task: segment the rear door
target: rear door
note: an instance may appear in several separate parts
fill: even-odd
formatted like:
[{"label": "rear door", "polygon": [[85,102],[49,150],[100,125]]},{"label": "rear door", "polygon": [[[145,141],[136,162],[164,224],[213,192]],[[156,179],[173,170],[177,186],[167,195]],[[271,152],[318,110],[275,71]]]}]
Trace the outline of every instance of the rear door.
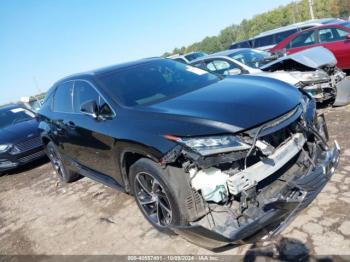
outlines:
[{"label": "rear door", "polygon": [[[110,130],[112,124],[111,120],[114,114],[110,106],[105,101],[90,82],[83,80],[76,80],[74,84],[74,94],[73,98],[74,110],[74,116],[71,120],[71,123],[66,123],[70,130],[73,152],[78,163],[93,170],[98,171],[106,175],[114,176],[115,170],[114,160],[112,151],[114,142],[114,139],[106,134],[106,130]],[[80,111],[82,104],[92,100],[96,101],[100,109],[106,117],[105,119],[96,119],[88,115],[84,114]]]},{"label": "rear door", "polygon": [[329,28],[323,28],[318,30],[319,40],[321,45],[333,52],[336,57],[338,61],[337,66],[344,69],[350,69],[350,40],[347,39],[347,37],[350,33],[344,29],[335,27],[331,27]]},{"label": "rear door", "polygon": [[313,47],[318,46],[316,31],[314,30],[308,30],[310,31],[306,31],[302,32],[296,36],[288,43],[286,47],[287,49],[287,53],[290,54],[298,52],[305,49]]}]

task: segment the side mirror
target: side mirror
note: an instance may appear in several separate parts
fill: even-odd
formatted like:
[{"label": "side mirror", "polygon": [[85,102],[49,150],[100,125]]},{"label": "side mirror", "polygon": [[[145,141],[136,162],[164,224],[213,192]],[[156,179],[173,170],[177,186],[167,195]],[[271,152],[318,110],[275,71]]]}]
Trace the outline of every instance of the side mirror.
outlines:
[{"label": "side mirror", "polygon": [[235,68],[236,69],[231,69],[226,71],[225,74],[226,75],[238,75],[242,73],[241,69]]},{"label": "side mirror", "polygon": [[346,40],[350,40],[350,34],[349,34],[347,35],[346,36]]},{"label": "side mirror", "polygon": [[94,118],[95,119],[97,119],[98,115],[98,108],[97,104],[95,100],[90,100],[81,105],[80,111],[84,114],[88,115]]}]

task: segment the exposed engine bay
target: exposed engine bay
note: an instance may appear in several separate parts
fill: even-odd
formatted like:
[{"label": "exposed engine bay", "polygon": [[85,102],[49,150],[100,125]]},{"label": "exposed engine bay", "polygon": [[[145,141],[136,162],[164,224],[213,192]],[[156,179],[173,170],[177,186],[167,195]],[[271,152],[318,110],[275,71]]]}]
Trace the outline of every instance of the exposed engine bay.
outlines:
[{"label": "exposed engine bay", "polygon": [[327,102],[335,106],[341,106],[350,102],[350,82],[343,71],[336,67],[337,61],[334,55],[328,50],[322,47],[316,47],[301,51],[292,55],[288,55],[281,53],[273,55],[275,60],[261,67],[261,70],[269,72],[276,72],[280,71],[289,72],[299,81],[296,86],[304,90],[312,96],[319,103]]},{"label": "exposed engine bay", "polygon": [[296,213],[307,206],[316,196],[327,182],[329,177],[334,171],[339,160],[340,149],[337,143],[330,149],[327,144],[328,136],[327,129],[323,115],[316,116],[314,102],[305,96],[305,103],[300,105],[278,118],[237,135],[236,147],[227,152],[216,153],[199,150],[190,149],[188,145],[195,145],[188,143],[183,146],[177,146],[163,158],[163,164],[168,166],[172,175],[172,169],[182,169],[186,176],[186,184],[181,184],[181,191],[188,187],[184,202],[189,225],[174,225],[175,230],[179,231],[189,239],[210,248],[222,246],[223,244],[249,242],[256,239],[270,237],[278,233]]}]

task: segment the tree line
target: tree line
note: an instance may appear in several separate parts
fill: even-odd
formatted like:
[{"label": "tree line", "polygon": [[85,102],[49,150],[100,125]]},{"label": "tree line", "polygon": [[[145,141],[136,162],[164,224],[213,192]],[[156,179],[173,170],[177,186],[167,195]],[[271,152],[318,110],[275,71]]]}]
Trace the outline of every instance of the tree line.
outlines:
[{"label": "tree line", "polygon": [[[287,5],[279,7],[270,11],[257,15],[250,19],[243,19],[239,25],[234,24],[225,28],[216,36],[207,36],[202,41],[194,43],[186,47],[176,48],[171,52],[164,53],[163,56],[168,56],[174,54],[182,54],[194,51],[203,51],[209,53],[211,53],[227,49],[234,42],[236,42],[251,38],[262,32],[284,26],[311,19],[307,0],[301,0],[303,1],[293,2]],[[316,18],[321,18],[334,17],[348,19],[350,12],[350,0],[314,0],[314,14]]]}]

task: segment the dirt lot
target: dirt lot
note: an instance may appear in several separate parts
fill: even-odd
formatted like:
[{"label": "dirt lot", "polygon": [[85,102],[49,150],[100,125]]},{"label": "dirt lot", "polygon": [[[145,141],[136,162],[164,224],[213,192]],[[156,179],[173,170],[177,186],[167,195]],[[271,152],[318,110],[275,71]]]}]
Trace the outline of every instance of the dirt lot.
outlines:
[{"label": "dirt lot", "polygon": [[[0,254],[158,254],[213,254],[212,252],[196,246],[177,236],[169,236],[159,233],[150,226],[140,213],[132,197],[118,192],[85,178],[65,186],[59,184],[49,163],[40,161],[13,173],[0,177]],[[327,117],[330,134],[332,139],[337,139],[342,148],[342,155],[340,165],[331,181],[318,197],[283,233],[283,238],[274,241],[278,248],[282,246],[293,253],[305,252],[312,256],[317,255],[350,255],[350,131],[350,106],[345,107],[323,109]],[[246,245],[236,248],[231,248],[222,252],[222,254],[250,254],[262,249]]]}]

